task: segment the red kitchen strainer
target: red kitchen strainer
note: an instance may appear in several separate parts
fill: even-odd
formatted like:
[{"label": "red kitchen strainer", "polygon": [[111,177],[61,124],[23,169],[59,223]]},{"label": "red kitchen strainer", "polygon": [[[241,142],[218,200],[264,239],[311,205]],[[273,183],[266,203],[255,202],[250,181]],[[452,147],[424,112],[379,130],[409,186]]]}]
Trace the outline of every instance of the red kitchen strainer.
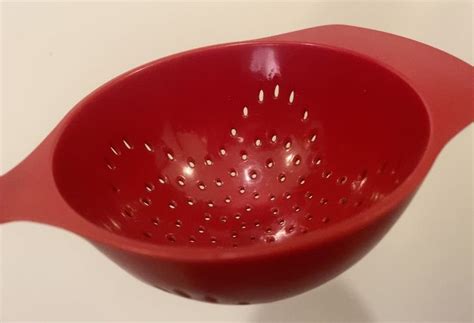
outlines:
[{"label": "red kitchen strainer", "polygon": [[363,256],[386,232],[409,202],[440,150],[450,138],[472,122],[472,66],[434,48],[394,35],[349,26],[324,26],[259,40],[214,46],[182,53],[152,62],[122,75],[101,87],[78,104],[34,152],[13,170],[0,178],[0,222],[27,220],[58,226],[85,237],[116,262],[141,279],[161,289],[194,299],[233,304],[271,301],[299,293],[319,285],[343,271]]}]

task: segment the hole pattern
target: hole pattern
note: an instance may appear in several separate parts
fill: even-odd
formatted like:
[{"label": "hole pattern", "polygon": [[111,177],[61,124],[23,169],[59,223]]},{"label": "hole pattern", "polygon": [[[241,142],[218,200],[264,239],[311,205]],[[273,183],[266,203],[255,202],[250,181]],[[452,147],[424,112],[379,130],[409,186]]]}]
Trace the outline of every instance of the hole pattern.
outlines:
[{"label": "hole pattern", "polygon": [[274,165],[274,161],[270,158],[268,159],[267,159],[266,163],[266,167],[268,168],[272,168]]},{"label": "hole pattern", "polygon": [[166,154],[166,155],[168,159],[168,160],[172,161],[174,160],[174,156],[172,152],[171,151],[167,151]]},{"label": "hole pattern", "polygon": [[177,206],[177,202],[173,201],[170,201],[168,205],[170,209],[174,209],[173,210],[177,208],[178,204]]},{"label": "hole pattern", "polygon": [[166,177],[162,176],[161,175],[158,179],[158,182],[161,184],[166,184],[167,180]]},{"label": "hole pattern", "polygon": [[175,243],[177,239],[176,240],[176,236],[172,233],[167,233],[165,236],[166,239],[170,242]]},{"label": "hole pattern", "polygon": [[133,149],[133,147],[128,140],[124,139],[122,141],[125,147],[129,150]]},{"label": "hole pattern", "polygon": [[291,91],[289,96],[288,101],[291,105],[292,104],[294,103],[295,93],[294,91]]},{"label": "hole pattern", "polygon": [[253,180],[257,179],[258,173],[257,175],[257,171],[253,170],[252,169],[249,173],[249,177]]},{"label": "hole pattern", "polygon": [[180,175],[177,179],[177,184],[180,186],[184,186],[185,184],[185,178],[181,176]]},{"label": "hole pattern", "polygon": [[279,85],[277,84],[274,89],[274,98],[277,99],[279,95]]},{"label": "hole pattern", "polygon": [[[141,142],[128,133],[108,145],[104,169],[112,170],[109,185],[118,200],[131,195],[131,189],[114,180],[114,173],[129,171],[126,161],[138,154],[149,156],[158,165],[160,174],[143,177],[141,172],[136,172],[142,194],[125,201],[117,212],[120,220],[104,221],[103,227],[111,231],[120,231],[125,228],[138,239],[145,239],[151,242],[177,245],[240,248],[257,243],[279,243],[287,238],[331,225],[383,199],[384,193],[373,189],[371,185],[372,174],[366,169],[351,171],[331,168],[330,157],[322,149],[324,141],[324,130],[319,128],[318,110],[305,105],[304,98],[296,93],[277,84],[267,92],[260,88],[256,100],[261,106],[251,102],[228,112],[233,126],[223,125],[228,137],[199,138],[206,141],[206,153],[201,153],[191,145],[186,149],[178,145],[161,142]],[[389,178],[393,186],[398,185],[401,180],[394,166],[383,161],[374,172],[381,182]],[[260,118],[264,121],[267,113],[282,113],[283,124],[272,129],[265,129],[265,124],[258,130],[251,121]],[[284,127],[285,123],[292,123],[297,130],[291,133]]]},{"label": "hole pattern", "polygon": [[144,145],[145,149],[149,152],[153,152],[154,151],[152,146],[148,143],[144,143]]},{"label": "hole pattern", "polygon": [[303,116],[302,117],[303,121],[304,121],[308,120],[309,116],[309,111],[305,109],[303,112]]},{"label": "hole pattern", "polygon": [[337,183],[341,185],[345,184],[348,181],[348,177],[346,176],[342,176],[337,179]]},{"label": "hole pattern", "polygon": [[327,170],[322,172],[322,177],[328,179],[332,176],[332,171]]},{"label": "hole pattern", "polygon": [[244,106],[242,113],[243,117],[246,118],[248,117],[249,113],[249,111],[248,107]]},{"label": "hole pattern", "polygon": [[106,162],[106,165],[109,170],[114,170],[116,169],[116,165],[110,162]]},{"label": "hole pattern", "polygon": [[191,168],[195,168],[196,164],[195,160],[191,158],[188,158],[187,162],[189,167]]},{"label": "hole pattern", "polygon": [[110,148],[113,154],[117,156],[119,156],[121,154],[119,150],[116,148],[112,146]]},{"label": "hole pattern", "polygon": [[152,183],[146,183],[145,186],[146,191],[148,192],[152,192],[155,188],[154,184]]},{"label": "hole pattern", "polygon": [[212,160],[208,155],[205,159],[205,165],[207,166],[211,166],[213,165],[213,161]]},{"label": "hole pattern", "polygon": [[302,161],[300,156],[298,155],[296,155],[293,159],[293,163],[295,166],[299,166],[301,164],[301,160]]},{"label": "hole pattern", "polygon": [[141,198],[140,200],[141,204],[142,204],[147,207],[151,206],[152,202],[151,199],[147,198]]}]

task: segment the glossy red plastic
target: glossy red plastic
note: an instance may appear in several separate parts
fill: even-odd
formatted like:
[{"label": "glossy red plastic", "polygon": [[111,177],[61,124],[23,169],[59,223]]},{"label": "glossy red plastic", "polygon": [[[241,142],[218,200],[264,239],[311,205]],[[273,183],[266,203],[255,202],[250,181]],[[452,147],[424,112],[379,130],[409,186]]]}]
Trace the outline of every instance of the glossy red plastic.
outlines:
[{"label": "glossy red plastic", "polygon": [[28,220],[60,227],[88,239],[114,261],[140,279],[168,292],[203,301],[236,304],[267,302],[291,296],[315,287],[334,277],[355,263],[381,239],[408,204],[441,149],[454,135],[472,122],[473,69],[471,65],[427,45],[386,33],[349,26],[332,25],[313,28],[258,40],[219,45],[189,51],[154,61],[121,75],[98,89],[78,103],[36,150],[15,168],[0,178],[0,222]]}]

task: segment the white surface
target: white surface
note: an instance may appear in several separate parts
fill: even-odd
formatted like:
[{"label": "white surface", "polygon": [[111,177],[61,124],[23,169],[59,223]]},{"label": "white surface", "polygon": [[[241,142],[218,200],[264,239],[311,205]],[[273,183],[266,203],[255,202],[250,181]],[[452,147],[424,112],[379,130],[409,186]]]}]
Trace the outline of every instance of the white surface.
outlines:
[{"label": "white surface", "polygon": [[[172,296],[137,281],[108,260],[82,239],[60,230],[31,223],[15,223],[0,227],[1,251],[0,320],[9,321],[213,321],[264,322],[377,321],[471,321],[473,304],[472,247],[473,217],[472,164],[473,130],[472,125],[446,147],[414,200],[400,220],[382,242],[364,259],[348,271],[322,287],[300,296],[271,304],[239,307],[205,304]],[[2,33],[2,94],[1,125],[2,145],[1,168],[6,172],[29,153],[76,102],[95,88],[112,77],[139,64],[175,52],[208,44],[260,37],[327,23],[355,24],[396,33],[431,44],[472,63],[472,8],[469,2],[352,2],[329,3],[192,3],[83,3],[3,4],[1,19]]]}]

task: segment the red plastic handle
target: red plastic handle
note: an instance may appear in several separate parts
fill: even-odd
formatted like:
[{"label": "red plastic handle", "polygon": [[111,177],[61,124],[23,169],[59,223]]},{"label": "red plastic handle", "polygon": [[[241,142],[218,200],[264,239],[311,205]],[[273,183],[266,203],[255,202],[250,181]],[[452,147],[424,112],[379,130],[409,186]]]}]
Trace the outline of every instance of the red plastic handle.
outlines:
[{"label": "red plastic handle", "polygon": [[57,133],[53,132],[40,146],[18,165],[4,175],[0,177],[0,223],[4,223],[14,221],[32,221],[66,228],[74,224],[74,213],[61,196],[55,184],[52,169],[52,151]]},{"label": "red plastic handle", "polygon": [[287,41],[318,44],[352,51],[365,56],[387,67],[401,75],[414,89],[425,103],[432,123],[432,138],[436,147],[440,149],[458,132],[473,122],[473,106],[474,70],[472,66],[442,51],[421,43],[402,37],[382,32],[356,27],[340,25],[327,25],[279,35],[263,39],[269,41]]}]

